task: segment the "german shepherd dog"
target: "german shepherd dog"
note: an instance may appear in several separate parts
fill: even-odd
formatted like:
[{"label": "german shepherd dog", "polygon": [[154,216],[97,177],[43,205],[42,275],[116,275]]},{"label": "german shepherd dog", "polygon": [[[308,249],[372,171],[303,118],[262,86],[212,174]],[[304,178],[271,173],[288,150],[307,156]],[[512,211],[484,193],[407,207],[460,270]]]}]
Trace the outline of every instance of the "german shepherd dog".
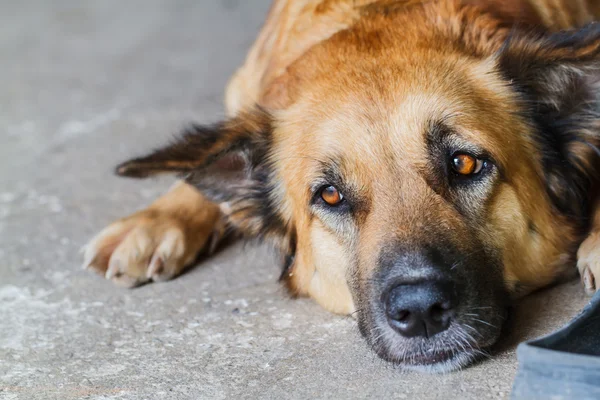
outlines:
[{"label": "german shepherd dog", "polygon": [[587,293],[600,289],[600,205],[596,197],[600,167],[600,24],[592,23],[600,14],[600,0],[275,0],[260,35],[226,90],[227,120],[210,126],[190,125],[172,144],[117,166],[117,175],[141,178],[167,173],[178,175],[182,181],[146,209],[117,221],[102,231],[85,247],[85,266],[126,287],[171,279],[196,259],[199,252],[212,250],[230,229],[245,237],[265,239],[281,251],[283,263],[281,279],[293,296],[310,296],[330,312],[355,315],[361,332],[379,357],[412,369],[441,372],[466,366],[498,339],[511,300],[576,273],[578,269]]}]

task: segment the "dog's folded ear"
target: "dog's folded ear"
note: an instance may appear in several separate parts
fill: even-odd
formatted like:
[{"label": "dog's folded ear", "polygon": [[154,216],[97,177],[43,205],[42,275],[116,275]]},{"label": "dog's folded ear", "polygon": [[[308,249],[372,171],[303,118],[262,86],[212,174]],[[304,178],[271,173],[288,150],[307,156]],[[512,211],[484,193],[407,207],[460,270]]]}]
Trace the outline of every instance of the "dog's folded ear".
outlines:
[{"label": "dog's folded ear", "polygon": [[564,102],[572,100],[580,91],[573,92],[572,89],[579,89],[582,84],[590,90],[589,83],[598,83],[600,68],[600,23],[592,23],[581,29],[548,34],[535,33],[529,34],[516,33],[508,38],[500,52],[498,61],[501,72],[529,95],[533,95],[547,102],[553,102],[560,101]]},{"label": "dog's folded ear", "polygon": [[272,167],[269,161],[273,123],[269,113],[261,109],[241,113],[228,121],[211,126],[191,126],[170,144],[144,157],[136,158],[121,164],[116,169],[116,173],[121,176],[140,178],[167,173],[177,174],[201,191],[206,198],[220,204],[230,223],[238,228],[240,232],[249,237],[281,237],[287,233],[287,224],[283,222],[278,210],[273,187]]},{"label": "dog's folded ear", "polygon": [[581,29],[550,34],[537,34],[513,36],[508,39],[498,55],[498,68],[519,96],[520,100],[520,111],[534,129],[536,143],[542,155],[542,166],[549,194],[556,206],[564,213],[573,217],[584,217],[589,199],[591,183],[598,178],[600,135],[600,23],[593,23]]},{"label": "dog's folded ear", "polygon": [[258,175],[268,170],[267,157],[271,136],[271,119],[268,113],[260,108],[241,114],[234,118],[211,126],[191,125],[170,144],[147,155],[127,161],[116,167],[116,173],[121,176],[137,178],[143,178],[166,173],[176,174],[197,187],[210,199],[217,202],[228,201],[259,183],[254,180],[265,178]]}]

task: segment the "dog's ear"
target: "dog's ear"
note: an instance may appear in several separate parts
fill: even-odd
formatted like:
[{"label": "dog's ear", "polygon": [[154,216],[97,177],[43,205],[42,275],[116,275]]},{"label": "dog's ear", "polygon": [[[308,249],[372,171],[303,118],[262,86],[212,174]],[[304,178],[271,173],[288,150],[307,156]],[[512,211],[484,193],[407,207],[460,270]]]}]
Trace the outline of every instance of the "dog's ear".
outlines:
[{"label": "dog's ear", "polygon": [[261,163],[261,159],[265,156],[268,150],[271,134],[271,118],[267,112],[258,109],[243,113],[231,119],[209,126],[193,124],[188,127],[167,146],[160,148],[145,156],[126,161],[116,167],[117,175],[136,178],[144,178],[160,174],[170,173],[186,176],[201,174],[209,168],[216,167],[215,174],[228,174],[250,168]]},{"label": "dog's ear", "polygon": [[521,112],[534,129],[536,142],[542,155],[542,165],[549,194],[553,202],[561,212],[576,218],[584,217],[587,210],[592,182],[598,178],[600,132],[600,24],[592,24],[576,31],[567,31],[554,34],[510,37],[499,54],[498,63],[500,71],[516,91],[521,101]]},{"label": "dog's ear", "polygon": [[192,125],[170,144],[143,157],[133,159],[117,166],[116,173],[121,176],[141,178],[167,173],[177,174],[197,188],[210,200],[220,204],[222,209],[228,216],[229,221],[244,234],[254,237],[268,235],[284,229],[284,225],[275,206],[278,200],[273,198],[272,168],[269,162],[269,155],[271,142],[272,120],[269,114],[260,108],[241,114],[227,121],[210,126]]}]

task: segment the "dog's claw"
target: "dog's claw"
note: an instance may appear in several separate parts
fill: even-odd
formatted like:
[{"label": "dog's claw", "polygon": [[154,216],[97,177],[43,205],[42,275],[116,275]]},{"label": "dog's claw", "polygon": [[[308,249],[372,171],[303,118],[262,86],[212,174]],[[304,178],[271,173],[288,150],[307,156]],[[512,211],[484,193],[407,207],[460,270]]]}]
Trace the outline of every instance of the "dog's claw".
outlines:
[{"label": "dog's claw", "polygon": [[85,251],[84,257],[84,261],[82,265],[82,270],[90,270],[98,273],[105,276],[105,270],[99,266],[100,262],[98,253],[92,249],[87,248]]},{"label": "dog's claw", "polygon": [[147,271],[147,275],[146,275],[148,279],[156,280],[155,277],[158,278],[163,271],[164,269],[164,261],[162,256],[158,254],[155,254],[149,266]]},{"label": "dog's claw", "polygon": [[584,240],[579,249],[577,255],[578,258],[577,265],[585,292],[589,295],[593,295],[596,291],[600,290],[600,234],[596,233],[592,233]]},{"label": "dog's claw", "polygon": [[105,275],[105,278],[110,280],[111,279],[119,274],[121,269],[119,260],[113,260],[112,257]]},{"label": "dog's claw", "polygon": [[82,269],[85,270],[91,270],[96,269],[93,266],[93,259],[89,261],[88,260],[84,261],[84,263],[82,265]]},{"label": "dog's claw", "polygon": [[83,264],[82,263],[82,268],[83,270],[87,270],[91,268],[91,261],[94,261],[89,259],[85,258]]},{"label": "dog's claw", "polygon": [[585,290],[586,294],[591,295],[592,295],[596,292],[597,288],[596,287],[595,278],[590,269],[586,266],[581,273],[581,280]]},{"label": "dog's claw", "polygon": [[92,263],[94,260],[95,254],[89,245],[81,246],[80,253],[83,255],[84,259],[82,266],[82,269],[86,270],[90,268]]}]

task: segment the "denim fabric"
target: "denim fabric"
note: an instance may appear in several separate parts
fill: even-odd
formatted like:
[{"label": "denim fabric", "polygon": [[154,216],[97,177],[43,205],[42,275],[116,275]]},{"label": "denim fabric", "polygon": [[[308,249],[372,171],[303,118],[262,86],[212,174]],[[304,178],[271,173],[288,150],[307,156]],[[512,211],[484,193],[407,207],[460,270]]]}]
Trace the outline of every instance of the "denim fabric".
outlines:
[{"label": "denim fabric", "polygon": [[587,306],[576,318],[563,328],[545,337],[520,344],[517,350],[519,365],[518,373],[513,386],[512,400],[529,399],[600,399],[600,292],[598,292]]}]

